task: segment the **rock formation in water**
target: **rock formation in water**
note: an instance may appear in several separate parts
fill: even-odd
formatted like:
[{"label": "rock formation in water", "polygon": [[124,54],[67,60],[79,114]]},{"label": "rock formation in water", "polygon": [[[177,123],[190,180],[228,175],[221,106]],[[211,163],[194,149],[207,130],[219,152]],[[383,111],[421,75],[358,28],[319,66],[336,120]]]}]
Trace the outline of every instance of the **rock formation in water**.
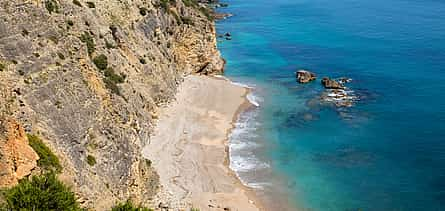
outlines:
[{"label": "rock formation in water", "polygon": [[[208,8],[192,0],[130,0],[108,1],[64,0],[15,0],[17,1],[0,1],[0,117],[22,124],[26,133],[38,134],[59,157],[64,168],[62,176],[65,182],[72,185],[83,207],[98,210],[109,209],[115,202],[131,199],[136,203],[151,203],[158,188],[158,177],[148,161],[140,156],[141,147],[150,140],[153,120],[157,118],[158,107],[172,99],[178,85],[185,74],[221,74],[225,63],[217,49],[214,23]],[[24,147],[19,147],[23,152],[17,151],[24,160],[14,167],[15,175],[7,180],[13,182],[29,172],[35,161],[35,156]],[[16,147],[25,142],[20,126],[18,136],[8,139],[2,147]],[[97,163],[91,166],[86,162],[89,156],[95,157]],[[2,164],[1,168],[10,173],[11,163]],[[1,128],[16,124],[3,121]],[[15,153],[6,155],[15,158]]]},{"label": "rock formation in water", "polygon": [[305,70],[298,70],[296,73],[296,77],[298,82],[301,83],[307,83],[316,79],[316,74],[313,73]]},{"label": "rock formation in water", "polygon": [[321,82],[323,86],[327,89],[344,89],[344,86],[340,83],[337,81],[333,79],[327,78],[329,77],[324,77]]}]

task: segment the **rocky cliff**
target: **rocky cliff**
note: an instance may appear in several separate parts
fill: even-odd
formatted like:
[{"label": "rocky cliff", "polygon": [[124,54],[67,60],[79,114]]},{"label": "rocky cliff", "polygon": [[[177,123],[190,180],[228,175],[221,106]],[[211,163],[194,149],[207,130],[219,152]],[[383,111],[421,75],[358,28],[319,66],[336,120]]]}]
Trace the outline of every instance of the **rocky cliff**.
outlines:
[{"label": "rocky cliff", "polygon": [[[157,116],[157,108],[172,99],[177,87],[184,75],[193,73],[208,74],[221,73],[225,64],[216,48],[215,28],[207,9],[193,0],[62,0],[18,0],[12,1],[0,0],[0,118],[22,124],[26,133],[37,134],[59,157],[64,168],[61,179],[74,188],[82,205],[87,208],[102,210],[110,208],[115,202],[131,199],[137,203],[155,203],[154,198],[159,187],[157,175],[150,162],[140,156],[141,147],[149,142],[152,125]],[[96,162],[92,165],[87,162],[87,157],[94,157]]]}]

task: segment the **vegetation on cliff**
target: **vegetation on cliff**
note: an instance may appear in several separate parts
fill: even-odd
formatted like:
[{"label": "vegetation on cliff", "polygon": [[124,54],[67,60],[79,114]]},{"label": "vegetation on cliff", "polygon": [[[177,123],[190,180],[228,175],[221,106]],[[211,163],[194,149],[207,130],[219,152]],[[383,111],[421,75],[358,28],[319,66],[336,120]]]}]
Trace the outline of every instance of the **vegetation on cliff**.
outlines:
[{"label": "vegetation on cliff", "polygon": [[121,203],[120,203],[112,208],[112,211],[153,211],[153,209],[151,209],[134,205],[130,200],[125,201],[127,202]]},{"label": "vegetation on cliff", "polygon": [[20,180],[19,184],[12,188],[5,191],[4,196],[6,202],[2,207],[8,210],[60,210],[81,211],[80,207],[73,192],[68,187],[58,180],[55,173],[51,172],[40,176],[34,176],[30,179],[26,178]]},{"label": "vegetation on cliff", "polygon": [[33,149],[39,156],[39,160],[37,162],[38,166],[43,170],[48,171],[53,171],[58,173],[62,171],[62,167],[57,156],[45,145],[39,137],[35,135],[27,134],[28,140],[29,140],[29,144]]},{"label": "vegetation on cliff", "polygon": [[140,154],[142,146],[149,140],[159,107],[172,100],[183,75],[195,73],[204,74],[222,73],[224,64],[216,47],[214,25],[197,9],[204,6],[193,0],[130,0],[108,1],[73,0],[52,0],[34,1],[0,1],[0,14],[3,14],[0,24],[0,113],[20,122],[27,133],[40,135],[28,135],[29,143],[41,159],[33,161],[34,169],[57,173],[62,171],[61,163],[54,153],[63,158],[63,181],[69,182],[82,202],[82,206],[89,209],[111,209],[114,201],[123,201],[130,198],[137,204],[148,206],[159,188],[159,178],[154,168]]}]

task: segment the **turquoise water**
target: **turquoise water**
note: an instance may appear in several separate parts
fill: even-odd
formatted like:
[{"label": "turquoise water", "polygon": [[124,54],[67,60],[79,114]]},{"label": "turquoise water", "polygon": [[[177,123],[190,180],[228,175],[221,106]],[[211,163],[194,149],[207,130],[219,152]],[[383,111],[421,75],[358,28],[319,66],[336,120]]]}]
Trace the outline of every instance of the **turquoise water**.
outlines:
[{"label": "turquoise water", "polygon": [[[227,61],[226,76],[233,80],[254,87],[251,98],[260,104],[254,108],[242,114],[231,138],[231,166],[246,184],[256,189],[269,206],[294,209],[311,210],[445,210],[445,2],[440,0],[389,0],[385,1],[345,0],[334,1],[324,0],[227,0],[230,6],[219,11],[234,13],[233,17],[217,22],[217,30],[220,34],[231,32],[232,40],[220,39],[218,46]],[[348,85],[361,100],[349,108],[338,108],[319,104],[319,95],[323,90],[319,80],[303,85],[296,83],[295,71],[300,68],[310,69],[320,77],[348,77],[354,80]]]}]

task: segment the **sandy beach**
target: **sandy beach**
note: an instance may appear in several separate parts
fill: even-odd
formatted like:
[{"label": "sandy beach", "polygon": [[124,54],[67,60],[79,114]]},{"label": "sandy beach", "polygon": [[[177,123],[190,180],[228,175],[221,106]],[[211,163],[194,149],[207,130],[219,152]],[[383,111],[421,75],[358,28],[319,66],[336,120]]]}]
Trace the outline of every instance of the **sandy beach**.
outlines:
[{"label": "sandy beach", "polygon": [[248,92],[246,88],[235,85],[224,79],[202,76],[187,76],[179,88],[176,96],[176,100],[161,110],[154,134],[151,139],[149,144],[144,147],[142,155],[151,160],[160,177],[161,190],[157,200],[165,203],[172,210],[188,210],[192,207],[201,210],[238,210],[242,211],[259,210],[259,204],[252,191],[243,185],[229,168],[228,163],[227,137],[239,112],[251,105],[245,97]]}]

